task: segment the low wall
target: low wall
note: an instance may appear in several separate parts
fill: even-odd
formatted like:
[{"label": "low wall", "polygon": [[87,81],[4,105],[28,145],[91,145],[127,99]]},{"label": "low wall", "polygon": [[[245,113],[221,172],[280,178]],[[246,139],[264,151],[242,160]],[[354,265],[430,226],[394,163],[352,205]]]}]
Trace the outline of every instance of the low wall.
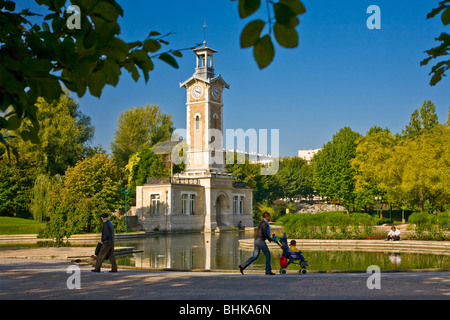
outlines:
[{"label": "low wall", "polygon": [[202,231],[204,228],[204,215],[157,215],[149,216],[147,215],[140,219],[140,223],[145,231]]},{"label": "low wall", "polygon": [[[423,241],[407,240],[395,241],[373,240],[326,240],[304,239],[296,239],[296,247],[300,250],[308,250],[312,251],[317,250],[333,250],[337,251],[342,250],[365,251],[377,251],[400,252],[406,252],[429,253],[450,255],[450,243],[446,241]],[[241,239],[239,242],[239,248],[246,250],[253,250],[253,239]],[[268,246],[270,250],[279,250],[280,248],[277,243],[270,242]],[[288,239],[289,241],[293,239]]]}]

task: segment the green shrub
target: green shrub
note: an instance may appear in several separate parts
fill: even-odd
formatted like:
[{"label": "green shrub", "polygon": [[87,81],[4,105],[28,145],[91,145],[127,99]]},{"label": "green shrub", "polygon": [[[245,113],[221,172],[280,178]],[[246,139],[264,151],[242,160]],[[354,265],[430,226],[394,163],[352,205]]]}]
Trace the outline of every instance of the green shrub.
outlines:
[{"label": "green shrub", "polygon": [[414,229],[415,233],[412,238],[431,240],[444,240],[447,238],[446,233],[449,229],[450,216],[448,212],[443,212],[436,214],[430,214],[422,212],[415,212],[409,217],[408,222],[414,225]]},{"label": "green shrub", "polygon": [[286,215],[280,218],[285,232],[291,237],[303,238],[326,239],[346,239],[350,238],[357,239],[369,237],[373,236],[372,226],[376,224],[376,219],[368,214],[364,213],[355,213],[350,215],[340,212],[323,212],[314,214],[308,213],[300,213],[293,215]]}]

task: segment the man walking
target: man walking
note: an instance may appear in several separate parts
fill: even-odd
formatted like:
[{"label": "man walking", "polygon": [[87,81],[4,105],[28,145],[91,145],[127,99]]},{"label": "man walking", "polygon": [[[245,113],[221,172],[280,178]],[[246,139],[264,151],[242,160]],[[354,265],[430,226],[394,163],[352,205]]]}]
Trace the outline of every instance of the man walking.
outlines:
[{"label": "man walking", "polygon": [[271,216],[268,212],[263,212],[263,218],[258,225],[254,242],[254,250],[253,255],[246,261],[239,266],[240,272],[244,275],[243,270],[247,267],[257,259],[261,250],[264,254],[266,263],[265,272],[266,275],[274,275],[271,268],[271,257],[270,252],[265,241],[266,239],[270,241],[268,242],[274,241],[270,235],[270,228],[269,223]]},{"label": "man walking", "polygon": [[112,268],[110,272],[117,272],[117,266],[114,253],[114,229],[113,225],[109,219],[108,213],[103,213],[101,216],[103,223],[102,235],[101,239],[102,243],[102,246],[98,255],[96,264],[94,269],[90,271],[95,272],[100,272],[101,266],[104,260],[107,256],[111,264],[111,268]]}]

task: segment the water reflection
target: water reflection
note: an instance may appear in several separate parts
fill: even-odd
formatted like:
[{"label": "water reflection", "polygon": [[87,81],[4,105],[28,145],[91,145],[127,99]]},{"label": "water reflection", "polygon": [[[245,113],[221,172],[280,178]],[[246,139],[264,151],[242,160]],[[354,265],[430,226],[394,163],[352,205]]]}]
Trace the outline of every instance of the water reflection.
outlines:
[{"label": "water reflection", "polygon": [[[120,258],[119,263],[123,265],[128,265],[145,268],[165,268],[185,270],[190,269],[207,269],[237,270],[239,264],[246,260],[251,254],[252,250],[239,248],[239,239],[253,238],[253,232],[237,232],[170,234],[166,235],[150,236],[142,239],[130,240],[119,244],[133,247],[137,250],[142,250],[142,253]],[[322,250],[320,251],[303,251],[303,255],[310,263],[309,270],[366,270],[368,265],[378,265],[382,270],[401,269],[450,268],[450,255],[443,255],[416,253],[344,251],[332,251]],[[279,269],[279,258],[281,254],[281,248],[271,250],[271,263],[274,270]],[[260,254],[258,258],[248,269],[264,270],[264,255]],[[298,266],[290,265],[288,269],[298,270]]]},{"label": "water reflection", "polygon": [[142,254],[136,254],[134,258],[128,262],[137,267],[150,268],[194,269],[234,269],[239,265],[242,258],[242,252],[239,248],[239,239],[252,238],[254,233],[242,232],[208,233],[173,234],[147,237],[143,239],[124,242],[125,246],[133,246],[137,250],[143,250]]},{"label": "water reflection", "polygon": [[401,257],[400,253],[389,253],[389,259],[394,266],[399,266],[401,263]]}]

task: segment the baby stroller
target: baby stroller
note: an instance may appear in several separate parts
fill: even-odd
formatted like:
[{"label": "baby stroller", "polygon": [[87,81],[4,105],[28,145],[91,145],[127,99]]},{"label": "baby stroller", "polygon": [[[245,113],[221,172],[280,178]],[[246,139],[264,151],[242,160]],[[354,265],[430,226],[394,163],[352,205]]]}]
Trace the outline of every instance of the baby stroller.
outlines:
[{"label": "baby stroller", "polygon": [[286,233],[285,232],[283,237],[279,238],[276,236],[273,237],[275,241],[281,248],[283,252],[280,258],[280,274],[286,274],[286,268],[291,264],[296,264],[300,266],[299,274],[304,275],[307,273],[306,266],[309,266],[309,263],[304,258],[301,251],[297,252],[292,252],[288,245]]}]

